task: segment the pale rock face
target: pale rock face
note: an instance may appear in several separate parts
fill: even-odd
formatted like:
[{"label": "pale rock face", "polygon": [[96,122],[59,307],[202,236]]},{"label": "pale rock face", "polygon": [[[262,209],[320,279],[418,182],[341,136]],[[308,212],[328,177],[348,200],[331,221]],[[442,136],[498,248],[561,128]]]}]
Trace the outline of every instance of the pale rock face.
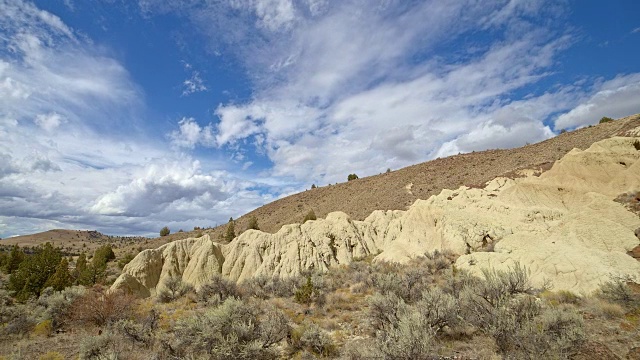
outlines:
[{"label": "pale rock face", "polygon": [[630,275],[640,281],[640,263],[625,253],[639,244],[634,232],[640,225],[640,218],[612,200],[621,193],[640,190],[640,152],[633,147],[634,138],[612,138],[597,143],[584,151],[574,149],[539,177],[532,176],[516,179],[498,178],[488,183],[484,189],[462,187],[456,190],[445,190],[427,200],[418,200],[406,211],[375,211],[363,221],[353,221],[343,212],[330,213],[326,218],[300,224],[284,225],[275,235],[249,229],[227,245],[218,244],[207,237],[175,241],[156,249],[143,251],[124,268],[112,289],[125,289],[143,297],[155,295],[167,278],[178,276],[197,289],[213,276],[220,275],[235,281],[242,281],[256,276],[279,277],[295,276],[308,269],[324,271],[333,266],[350,263],[355,258],[376,255],[375,261],[405,262],[426,252],[448,249],[460,254],[455,266],[479,275],[483,267],[505,269],[518,262],[530,269],[533,282],[540,285],[546,280],[550,280],[556,290],[564,289],[580,293],[592,292],[611,275]]}]

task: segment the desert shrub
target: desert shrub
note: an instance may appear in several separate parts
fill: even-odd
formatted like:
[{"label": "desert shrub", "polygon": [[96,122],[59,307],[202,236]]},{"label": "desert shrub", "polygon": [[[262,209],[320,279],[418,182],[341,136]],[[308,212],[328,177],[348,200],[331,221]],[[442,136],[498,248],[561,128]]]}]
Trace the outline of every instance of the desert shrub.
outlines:
[{"label": "desert shrub", "polygon": [[181,278],[176,276],[168,278],[164,281],[162,289],[158,292],[157,299],[159,302],[166,303],[174,301],[183,296],[187,293],[193,290],[192,286],[183,282]]},{"label": "desert shrub", "polygon": [[495,340],[499,353],[521,359],[550,358],[564,357],[566,353],[584,338],[582,319],[580,315],[566,307],[559,307],[543,310],[541,303],[533,294],[539,291],[531,286],[527,269],[517,264],[507,271],[484,270],[485,279],[464,287],[460,293],[460,305],[462,317],[477,328],[489,335]]},{"label": "desert shrub", "polygon": [[502,337],[497,343],[499,351],[504,355],[512,356],[519,359],[566,358],[572,350],[582,342],[585,338],[582,319],[580,315],[572,311],[565,309],[554,308],[546,311],[532,321],[514,327],[513,332]]},{"label": "desert shrub", "polygon": [[609,302],[605,300],[598,301],[595,311],[603,316],[610,319],[621,318],[625,314],[625,310],[620,304],[614,303]]},{"label": "desert shrub", "polygon": [[377,293],[367,299],[368,305],[367,319],[372,329],[377,331],[392,327],[397,327],[399,320],[400,312],[406,305],[403,300],[393,293],[383,294]]},{"label": "desert shrub", "polygon": [[599,122],[600,124],[614,121],[615,120],[609,117],[602,117]]},{"label": "desert shrub", "polygon": [[306,350],[319,355],[326,356],[332,356],[337,354],[337,349],[332,339],[327,332],[320,328],[317,324],[310,322],[306,322],[291,331],[290,345],[295,351]]},{"label": "desert shrub", "polygon": [[175,329],[177,342],[172,347],[178,354],[188,354],[197,358],[205,357],[211,359],[256,359],[275,358],[275,354],[267,347],[262,346],[267,344],[260,337],[260,323],[258,319],[258,309],[240,300],[228,298],[223,304],[200,315],[181,320],[177,324]]},{"label": "desert shrub", "polygon": [[383,355],[384,359],[431,359],[435,353],[434,348],[434,331],[429,325],[426,318],[417,311],[407,308],[401,310],[397,326],[391,327],[377,332],[376,337],[376,347]]},{"label": "desert shrub", "polygon": [[155,332],[158,326],[159,316],[158,312],[154,309],[151,309],[146,316],[140,323],[132,320],[121,320],[116,324],[115,328],[119,330],[120,334],[126,339],[130,340],[134,344],[140,344],[149,349],[154,344],[155,338]]},{"label": "desert shrub", "polygon": [[375,272],[372,278],[372,286],[382,294],[387,294],[392,293],[403,299],[406,303],[412,303],[419,300],[423,291],[430,286],[431,278],[429,274],[429,270],[425,267],[417,266],[408,266],[408,269],[401,272],[399,268],[392,272]]},{"label": "desert shrub", "polygon": [[612,276],[609,281],[602,284],[600,288],[600,296],[605,299],[622,305],[627,308],[633,309],[634,308],[640,307],[640,294],[635,293],[628,284],[634,282],[634,279],[628,275],[626,276]]},{"label": "desert shrub", "polygon": [[341,354],[340,359],[349,360],[360,360],[383,359],[384,357],[382,353],[378,350],[375,343],[373,339],[366,338],[362,339],[355,339],[347,342],[341,349]]},{"label": "desert shrub", "polygon": [[349,174],[347,180],[350,181],[358,179],[359,178],[355,173],[353,174]]},{"label": "desert shrub", "polygon": [[305,216],[303,220],[303,223],[307,223],[305,222],[312,220],[317,220],[317,218],[313,210],[311,209]]},{"label": "desert shrub", "polygon": [[456,299],[451,295],[444,292],[438,287],[433,287],[422,292],[422,299],[415,304],[415,309],[424,319],[424,320],[433,331],[436,334],[446,327],[452,328],[459,323],[457,316],[459,308]]},{"label": "desert shrub", "polygon": [[15,312],[9,316],[3,327],[0,332],[9,335],[23,335],[27,334],[32,331],[32,330],[37,323],[35,319],[25,312],[17,309],[14,309]]},{"label": "desert shrub", "polygon": [[282,311],[273,306],[269,306],[261,317],[258,329],[260,336],[260,340],[263,348],[267,348],[281,341],[290,334],[291,329],[290,328],[288,319]]},{"label": "desert shrub", "polygon": [[582,300],[581,297],[575,294],[570,291],[564,290],[554,292],[548,291],[542,292],[541,296],[553,305],[564,304],[572,304],[576,305],[581,303]]},{"label": "desert shrub", "polygon": [[633,143],[633,145],[636,150],[640,150],[640,141],[636,140]]},{"label": "desert shrub", "polygon": [[115,335],[111,333],[106,333],[96,336],[88,336],[82,339],[78,356],[79,360],[116,360],[120,358],[119,341]]},{"label": "desert shrub", "polygon": [[271,278],[264,276],[259,276],[244,281],[239,284],[239,291],[249,297],[256,297],[262,299],[267,299],[271,297],[288,297],[293,295],[297,288],[299,279],[292,277],[283,279],[279,278]]},{"label": "desert shrub", "polygon": [[39,357],[39,360],[65,360],[64,356],[60,353],[55,351],[50,351],[44,354]]},{"label": "desert shrub", "polygon": [[70,314],[69,313],[71,305],[75,299],[81,296],[85,293],[85,288],[80,286],[72,286],[60,291],[54,291],[53,288],[46,288],[36,303],[46,310],[44,316],[52,321],[52,325],[54,330],[58,329],[63,326],[68,322]]},{"label": "desert shrub", "polygon": [[207,303],[218,304],[225,301],[227,298],[231,297],[240,298],[241,294],[236,283],[216,275],[206,284],[203,285],[197,293],[197,297],[198,301]]},{"label": "desert shrub", "polygon": [[132,306],[135,302],[135,298],[131,295],[121,291],[105,292],[101,287],[95,287],[89,290],[85,294],[74,299],[69,310],[71,320],[81,325],[92,325],[100,327],[111,324],[129,318],[133,312]]},{"label": "desert shrub", "polygon": [[170,233],[170,229],[166,226],[165,226],[160,230],[159,234],[161,237],[168,236]]}]

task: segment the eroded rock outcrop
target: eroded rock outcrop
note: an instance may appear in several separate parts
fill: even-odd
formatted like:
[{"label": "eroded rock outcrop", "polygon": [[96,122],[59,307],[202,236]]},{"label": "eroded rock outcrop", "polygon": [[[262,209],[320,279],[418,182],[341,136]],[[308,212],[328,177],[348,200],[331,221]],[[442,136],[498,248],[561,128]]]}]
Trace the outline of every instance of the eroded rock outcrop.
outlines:
[{"label": "eroded rock outcrop", "polygon": [[124,288],[142,296],[154,295],[166,279],[176,276],[198,288],[214,274],[220,274],[235,281],[240,281],[256,276],[296,276],[306,269],[326,270],[336,264],[347,264],[357,257],[376,255],[376,261],[404,262],[416,256],[439,249],[449,249],[461,255],[456,265],[476,273],[483,267],[505,268],[517,261],[531,269],[534,282],[552,281],[556,290],[563,289],[579,292],[589,292],[595,289],[612,274],[640,278],[640,263],[626,253],[640,244],[633,231],[640,226],[640,218],[613,200],[620,193],[640,190],[640,153],[634,145],[635,138],[618,137],[598,142],[585,151],[574,149],[542,175],[515,179],[499,178],[492,181],[483,189],[461,187],[456,190],[447,190],[426,200],[418,200],[406,211],[376,211],[363,221],[352,221],[345,213],[335,212],[322,219],[283,226],[275,235],[249,229],[228,244],[219,244],[207,237],[176,241],[155,249],[143,251],[127,265],[112,288]]}]

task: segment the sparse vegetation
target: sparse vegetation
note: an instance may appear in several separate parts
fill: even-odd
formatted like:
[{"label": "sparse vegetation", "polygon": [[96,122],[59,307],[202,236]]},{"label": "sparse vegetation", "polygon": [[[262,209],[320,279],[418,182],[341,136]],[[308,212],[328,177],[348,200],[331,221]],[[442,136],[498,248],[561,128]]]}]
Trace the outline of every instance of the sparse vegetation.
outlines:
[{"label": "sparse vegetation", "polygon": [[[124,293],[111,293],[102,288],[68,287],[60,292],[50,288],[42,291],[37,301],[14,302],[7,292],[0,292],[0,345],[29,334],[55,343],[59,330],[82,329],[93,336],[79,335],[72,340],[80,358],[183,358],[188,356],[209,359],[238,358],[242,359],[299,358],[309,357],[361,359],[429,359],[458,355],[464,357],[545,358],[565,358],[592,336],[584,329],[610,322],[618,329],[616,336],[631,335],[635,328],[617,328],[620,321],[631,324],[631,316],[638,307],[637,295],[624,279],[615,278],[605,284],[597,298],[583,298],[566,291],[551,291],[535,287],[531,282],[526,268],[517,264],[506,270],[486,270],[481,278],[452,267],[452,253],[435,251],[403,265],[371,261],[367,258],[355,261],[347,266],[331,268],[326,274],[310,273],[287,279],[254,278],[238,284],[216,275],[195,294],[176,276],[163,283],[157,301],[137,300]],[[469,343],[483,344],[481,349],[470,348]],[[56,347],[30,357],[38,358]]]},{"label": "sparse vegetation", "polygon": [[347,180],[350,181],[358,179],[359,178],[355,173],[353,174],[349,174]]},{"label": "sparse vegetation", "polygon": [[606,117],[602,117],[599,122],[600,124],[614,121],[614,119],[604,116]]}]

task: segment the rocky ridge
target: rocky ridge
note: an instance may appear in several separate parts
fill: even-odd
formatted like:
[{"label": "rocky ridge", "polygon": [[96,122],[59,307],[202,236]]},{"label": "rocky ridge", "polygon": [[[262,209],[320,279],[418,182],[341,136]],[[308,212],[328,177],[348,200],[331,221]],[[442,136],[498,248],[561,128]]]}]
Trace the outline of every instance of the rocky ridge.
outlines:
[{"label": "rocky ridge", "polygon": [[355,258],[375,255],[375,261],[390,261],[403,262],[427,252],[446,249],[461,255],[456,262],[456,266],[478,274],[483,267],[504,268],[518,262],[530,269],[533,281],[539,284],[549,280],[556,290],[570,290],[577,293],[589,293],[612,275],[627,275],[640,281],[640,263],[626,253],[640,244],[633,231],[640,227],[640,218],[614,199],[622,193],[640,190],[640,138],[616,137],[595,143],[586,150],[574,149],[554,164],[552,168],[536,177],[532,172],[520,179],[496,178],[481,188],[460,187],[456,190],[446,190],[426,200],[418,200],[406,210],[373,211],[364,221],[355,221],[343,212],[332,212],[323,219],[284,226],[274,234],[249,229],[226,245],[215,242],[208,235],[171,242],[158,248],[143,251],[125,267],[111,289],[125,289],[143,297],[152,296],[162,289],[167,278],[179,277],[197,289],[217,274],[238,282],[256,276],[280,277],[295,276],[308,269],[326,271],[329,267],[349,263]]}]

